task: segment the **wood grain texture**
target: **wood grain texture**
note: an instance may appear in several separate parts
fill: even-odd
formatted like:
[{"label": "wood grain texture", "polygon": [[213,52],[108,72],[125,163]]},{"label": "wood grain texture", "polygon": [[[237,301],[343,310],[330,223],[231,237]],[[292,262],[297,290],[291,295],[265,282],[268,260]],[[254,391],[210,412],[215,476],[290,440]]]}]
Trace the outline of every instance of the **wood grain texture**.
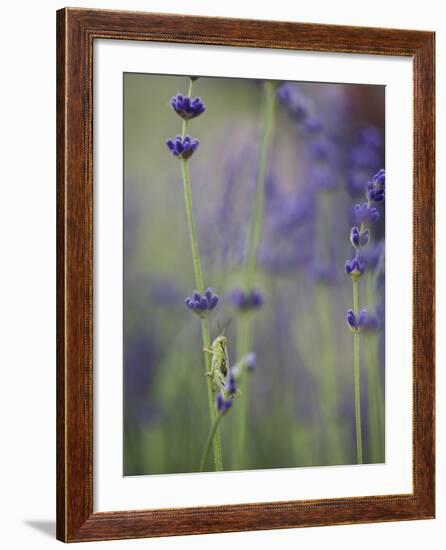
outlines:
[{"label": "wood grain texture", "polygon": [[[66,542],[205,533],[428,518],[434,517],[435,498],[434,445],[434,153],[434,33],[430,32],[169,15],[66,8],[57,12],[57,538]],[[392,495],[320,500],[265,503],[176,509],[111,512],[93,512],[93,398],[92,387],[93,365],[93,152],[92,147],[93,41],[98,38],[187,43],[298,50],[408,56],[413,59],[414,75],[414,255],[413,392],[414,402],[413,425],[413,493],[406,495]]]}]

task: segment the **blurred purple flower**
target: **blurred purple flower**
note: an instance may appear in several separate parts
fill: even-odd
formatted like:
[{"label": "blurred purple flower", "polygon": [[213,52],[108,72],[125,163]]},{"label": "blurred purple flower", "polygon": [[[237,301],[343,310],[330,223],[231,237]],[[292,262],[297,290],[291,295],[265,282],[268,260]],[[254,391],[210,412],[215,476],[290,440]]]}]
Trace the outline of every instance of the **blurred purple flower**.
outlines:
[{"label": "blurred purple flower", "polygon": [[324,264],[320,262],[315,262],[311,267],[309,272],[311,277],[313,281],[317,283],[321,283],[329,285],[336,283],[337,279],[337,275],[335,265],[331,263],[327,264]]},{"label": "blurred purple flower", "polygon": [[250,291],[245,291],[239,288],[235,288],[229,293],[228,298],[231,304],[241,311],[245,312],[260,308],[263,305],[264,301],[263,297],[259,290],[253,289]]},{"label": "blurred purple flower", "polygon": [[377,208],[370,206],[369,202],[365,202],[361,204],[356,204],[354,207],[354,213],[356,221],[359,225],[363,224],[368,225],[372,224],[378,221],[379,217],[379,213]]},{"label": "blurred purple flower", "polygon": [[233,399],[226,399],[220,394],[218,394],[216,398],[216,407],[219,412],[224,413],[230,409],[233,403]]}]

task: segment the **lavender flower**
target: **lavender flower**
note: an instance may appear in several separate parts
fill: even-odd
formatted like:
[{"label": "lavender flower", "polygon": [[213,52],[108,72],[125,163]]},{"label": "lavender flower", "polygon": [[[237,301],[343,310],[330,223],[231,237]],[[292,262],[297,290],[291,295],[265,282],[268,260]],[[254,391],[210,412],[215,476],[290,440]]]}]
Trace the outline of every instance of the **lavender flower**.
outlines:
[{"label": "lavender flower", "polygon": [[361,204],[356,204],[354,208],[354,213],[356,221],[359,225],[363,224],[370,225],[377,222],[379,218],[379,213],[377,208],[371,206],[369,202],[365,202]]},{"label": "lavender flower", "polygon": [[322,283],[328,285],[335,284],[337,277],[336,270],[334,265],[330,263],[326,264],[319,262],[315,262],[311,267],[309,273],[314,282],[318,283]]},{"label": "lavender flower", "polygon": [[188,120],[196,117],[200,115],[205,111],[205,107],[200,97],[190,98],[181,94],[177,94],[177,95],[171,98],[170,105],[179,116],[184,119]]},{"label": "lavender flower", "polygon": [[350,241],[355,250],[355,257],[351,260],[347,260],[345,264],[345,271],[352,278],[353,298],[353,309],[348,309],[346,317],[347,323],[354,336],[353,358],[354,370],[355,413],[356,429],[357,459],[358,464],[363,464],[363,458],[361,416],[360,358],[360,332],[367,322],[368,315],[365,309],[359,311],[358,278],[365,272],[365,264],[359,257],[360,251],[369,243],[370,233],[368,226],[379,220],[379,211],[372,206],[372,202],[380,202],[384,201],[385,171],[381,169],[365,187],[366,202],[355,205],[354,210],[356,220],[359,226],[352,226],[350,233]]},{"label": "lavender flower", "polygon": [[[254,352],[250,352],[240,358],[231,368],[231,375],[234,379],[235,382],[240,379],[242,375],[244,370],[246,369],[251,372],[255,370],[256,362],[256,355]],[[236,395],[240,394],[237,391]]]},{"label": "lavender flower", "polygon": [[366,126],[361,129],[359,133],[359,140],[360,144],[369,146],[369,147],[379,151],[383,148],[383,138],[382,133],[377,127],[373,126]]},{"label": "lavender flower", "polygon": [[185,299],[185,303],[188,308],[202,318],[206,317],[208,313],[214,309],[219,301],[219,296],[212,291],[209,287],[202,296],[196,289],[192,294],[192,296]]},{"label": "lavender flower", "polygon": [[306,118],[302,124],[303,129],[309,134],[311,135],[320,133],[323,129],[323,125],[322,121],[318,118],[314,116],[312,117]]},{"label": "lavender flower", "polygon": [[346,317],[347,323],[350,329],[354,332],[358,332],[365,324],[367,320],[368,315],[365,309],[361,310],[357,318],[352,309],[348,309]]},{"label": "lavender flower", "polygon": [[237,388],[235,379],[234,375],[230,369],[227,382],[226,384],[226,388],[225,388],[228,394],[232,397],[236,395],[237,393]]},{"label": "lavender flower", "polygon": [[365,265],[362,261],[355,257],[351,260],[347,260],[345,263],[345,270],[347,274],[351,276],[352,279],[356,281],[365,271]]},{"label": "lavender flower", "polygon": [[377,330],[380,326],[380,320],[378,314],[379,313],[368,312],[367,310],[367,317],[365,321],[362,325],[361,327],[362,331],[367,332],[373,332]]},{"label": "lavender flower", "polygon": [[244,291],[240,288],[236,288],[230,292],[228,297],[230,302],[239,310],[244,312],[260,308],[263,305],[264,301],[263,297],[259,290],[253,289],[250,291]]},{"label": "lavender flower", "polygon": [[220,393],[216,397],[216,407],[218,411],[219,412],[224,413],[228,411],[231,407],[233,403],[233,400],[229,398],[229,399],[224,398]]},{"label": "lavender flower", "polygon": [[336,156],[337,152],[336,146],[334,141],[327,136],[323,135],[316,139],[311,141],[308,146],[309,153],[312,159],[319,161],[330,161]]},{"label": "lavender flower", "polygon": [[307,118],[309,109],[309,104],[307,99],[294,84],[287,82],[279,86],[276,93],[279,100],[290,112],[297,122],[302,122]]},{"label": "lavender flower", "polygon": [[199,146],[199,141],[196,139],[192,139],[189,135],[185,135],[184,140],[181,135],[177,135],[174,140],[170,139],[166,140],[166,145],[172,154],[177,157],[181,159],[185,160],[189,159]]},{"label": "lavender flower", "polygon": [[364,180],[371,173],[378,168],[383,159],[383,136],[381,131],[377,128],[373,126],[366,126],[359,131],[356,143],[349,153],[348,163],[349,165],[349,173],[347,179],[347,190],[352,196],[362,194],[364,190]]},{"label": "lavender flower", "polygon": [[249,371],[253,371],[255,369],[256,365],[256,354],[253,352],[249,352],[245,357],[245,364],[247,368]]},{"label": "lavender flower", "polygon": [[384,201],[385,191],[385,170],[381,169],[378,173],[374,175],[372,181],[368,182],[366,189],[366,196],[368,201],[379,202]]},{"label": "lavender flower", "polygon": [[369,241],[369,229],[366,228],[362,229],[354,225],[351,230],[350,237],[350,241],[353,247],[357,249],[366,245]]}]

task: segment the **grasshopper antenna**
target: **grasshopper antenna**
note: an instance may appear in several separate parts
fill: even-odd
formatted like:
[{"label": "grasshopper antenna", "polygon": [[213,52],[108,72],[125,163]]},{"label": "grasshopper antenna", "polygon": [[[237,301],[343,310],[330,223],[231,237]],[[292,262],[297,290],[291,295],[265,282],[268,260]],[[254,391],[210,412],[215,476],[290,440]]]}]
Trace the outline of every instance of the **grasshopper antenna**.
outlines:
[{"label": "grasshopper antenna", "polygon": [[226,331],[226,330],[229,326],[232,320],[232,318],[229,318],[229,319],[223,329],[223,330],[222,334],[224,335]]}]

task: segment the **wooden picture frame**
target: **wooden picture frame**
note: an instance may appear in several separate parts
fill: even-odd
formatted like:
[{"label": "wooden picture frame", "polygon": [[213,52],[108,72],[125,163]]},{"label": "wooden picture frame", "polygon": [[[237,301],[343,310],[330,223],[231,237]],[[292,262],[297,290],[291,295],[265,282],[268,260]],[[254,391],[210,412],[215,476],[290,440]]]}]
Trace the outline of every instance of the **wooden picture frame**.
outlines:
[{"label": "wooden picture frame", "polygon": [[[57,539],[67,542],[223,532],[433,518],[435,509],[434,392],[434,76],[435,35],[431,32],[202,17],[65,8],[57,12]],[[93,512],[93,237],[93,42],[97,39],[150,41],[381,55],[386,56],[407,56],[413,60],[414,129],[413,304],[413,492],[408,494],[218,506],[192,508],[109,512]]]}]

